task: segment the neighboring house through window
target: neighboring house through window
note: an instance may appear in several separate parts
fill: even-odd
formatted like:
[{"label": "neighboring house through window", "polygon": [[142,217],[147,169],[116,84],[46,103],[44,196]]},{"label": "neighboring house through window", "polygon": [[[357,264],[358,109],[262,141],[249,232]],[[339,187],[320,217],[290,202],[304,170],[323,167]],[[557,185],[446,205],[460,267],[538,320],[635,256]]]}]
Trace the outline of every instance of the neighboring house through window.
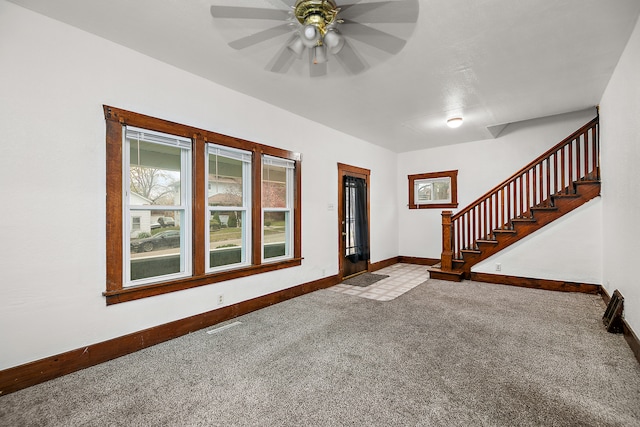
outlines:
[{"label": "neighboring house through window", "polygon": [[262,179],[263,231],[263,260],[276,259],[291,256],[291,243],[293,219],[293,172],[296,164],[292,161],[264,155],[262,161],[263,166]]}]

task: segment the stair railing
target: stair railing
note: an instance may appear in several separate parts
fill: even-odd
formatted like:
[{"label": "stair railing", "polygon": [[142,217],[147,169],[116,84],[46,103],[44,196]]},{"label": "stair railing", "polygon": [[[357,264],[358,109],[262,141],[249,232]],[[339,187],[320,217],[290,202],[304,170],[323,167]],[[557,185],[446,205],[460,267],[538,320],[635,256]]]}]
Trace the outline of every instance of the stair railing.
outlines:
[{"label": "stair railing", "polygon": [[442,216],[443,237],[442,270],[451,270],[453,260],[462,259],[462,250],[477,250],[476,242],[480,240],[495,240],[495,233],[511,229],[511,221],[517,218],[531,218],[533,207],[542,208],[552,206],[552,195],[568,195],[575,194],[574,181],[600,181],[599,144],[599,118],[597,117],[572,134],[459,212],[453,215],[451,211],[443,211]]}]

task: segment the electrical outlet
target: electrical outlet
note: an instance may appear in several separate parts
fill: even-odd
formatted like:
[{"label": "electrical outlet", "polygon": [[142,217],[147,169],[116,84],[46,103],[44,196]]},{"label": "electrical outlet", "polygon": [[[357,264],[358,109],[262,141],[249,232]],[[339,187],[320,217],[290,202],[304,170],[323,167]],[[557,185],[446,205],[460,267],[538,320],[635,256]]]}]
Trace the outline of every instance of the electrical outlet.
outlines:
[{"label": "electrical outlet", "polygon": [[496,263],[495,268],[496,271],[501,271],[501,263]]},{"label": "electrical outlet", "polygon": [[218,295],[217,304],[219,305],[223,305],[224,303],[224,296],[225,295],[222,294]]}]

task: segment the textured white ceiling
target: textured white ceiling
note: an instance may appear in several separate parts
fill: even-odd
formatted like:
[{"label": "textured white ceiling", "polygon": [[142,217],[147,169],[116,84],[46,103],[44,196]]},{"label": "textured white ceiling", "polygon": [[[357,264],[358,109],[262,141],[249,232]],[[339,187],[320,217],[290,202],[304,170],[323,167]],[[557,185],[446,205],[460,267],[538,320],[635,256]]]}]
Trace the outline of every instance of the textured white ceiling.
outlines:
[{"label": "textured white ceiling", "polygon": [[[226,43],[280,23],[252,20],[225,20],[211,18],[210,5],[287,8],[294,0],[12,0],[12,2],[100,36],[215,82],[349,134],[398,152],[491,138],[503,124],[589,108],[598,103],[640,13],[640,0],[604,0],[420,0],[417,24],[375,24],[371,26],[408,40],[403,50],[394,56],[353,40],[353,47],[370,67],[362,73],[350,76],[335,59],[329,62],[327,76],[309,78],[307,61],[296,62],[285,75],[265,70],[290,36],[283,35],[242,50],[234,50]],[[466,120],[459,129],[447,129],[445,120],[452,115],[462,115]],[[341,3],[375,3],[380,0],[346,0]]]}]

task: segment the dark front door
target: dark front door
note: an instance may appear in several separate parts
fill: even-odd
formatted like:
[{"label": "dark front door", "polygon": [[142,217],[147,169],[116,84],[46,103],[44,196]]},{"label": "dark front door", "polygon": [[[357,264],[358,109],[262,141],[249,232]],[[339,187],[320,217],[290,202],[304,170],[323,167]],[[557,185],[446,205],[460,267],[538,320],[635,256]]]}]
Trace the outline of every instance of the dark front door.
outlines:
[{"label": "dark front door", "polygon": [[341,185],[340,198],[340,243],[341,253],[340,265],[341,277],[346,278],[367,271],[369,266],[369,214],[368,209],[369,205],[368,170],[350,167],[340,172]]}]

